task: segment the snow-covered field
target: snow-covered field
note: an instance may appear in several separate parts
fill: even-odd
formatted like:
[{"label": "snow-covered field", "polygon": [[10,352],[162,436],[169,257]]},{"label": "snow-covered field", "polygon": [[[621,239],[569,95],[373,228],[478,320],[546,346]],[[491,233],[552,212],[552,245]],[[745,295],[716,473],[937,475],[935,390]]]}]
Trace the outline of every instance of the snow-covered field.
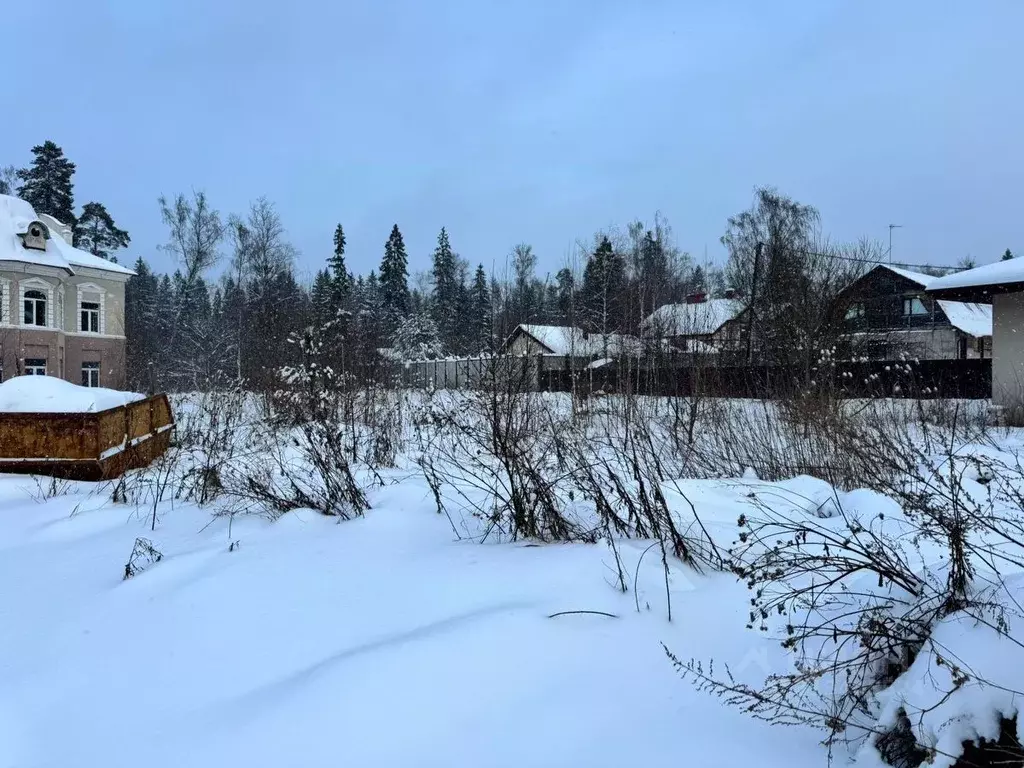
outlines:
[{"label": "snow-covered field", "polygon": [[[229,553],[226,521],[188,504],[166,511],[152,533],[146,519],[79,484],[65,495],[38,502],[33,480],[8,476],[0,479],[0,580],[8,585],[0,616],[0,763],[6,766],[338,766],[674,766],[693,758],[710,765],[817,765],[822,757],[816,733],[773,729],[716,704],[678,678],[659,644],[688,655],[722,657],[757,675],[782,662],[777,644],[743,630],[745,590],[729,575],[697,576],[681,565],[672,572],[673,624],[666,621],[663,575],[656,557],[646,559],[640,573],[640,606],[608,584],[610,556],[597,545],[480,544],[454,541],[448,524],[434,512],[425,484],[410,480],[375,492],[368,516],[341,524],[312,512],[295,511],[272,523],[256,518],[235,519],[231,536],[239,545]],[[129,581],[121,579],[135,538],[148,537],[165,558]],[[587,614],[549,615],[574,610],[608,611],[619,618]],[[627,549],[631,573],[642,550],[638,545]]]},{"label": "snow-covered field", "polygon": [[[0,651],[0,766],[341,766],[825,766],[824,732],[805,726],[775,727],[745,715],[681,679],[665,653],[728,665],[737,679],[755,685],[793,665],[774,634],[746,629],[751,596],[745,585],[730,573],[695,570],[669,558],[667,587],[661,557],[643,539],[622,539],[617,546],[631,590],[618,589],[614,552],[605,544],[457,539],[422,475],[407,463],[366,485],[370,510],[347,522],[301,508],[271,519],[168,498],[154,507],[112,502],[112,485],[68,484],[0,475]],[[871,492],[842,493],[811,477],[764,483],[748,472],[746,478],[677,480],[663,486],[669,504],[682,519],[695,510],[721,546],[735,542],[739,515],[755,516],[766,503],[776,515],[819,520],[830,499],[865,520],[893,514],[893,503]],[[148,539],[162,557],[125,580],[125,567],[138,538]],[[918,695],[927,670],[913,669],[897,684]],[[958,637],[954,615],[941,633]],[[892,707],[897,687],[879,705]]]}]

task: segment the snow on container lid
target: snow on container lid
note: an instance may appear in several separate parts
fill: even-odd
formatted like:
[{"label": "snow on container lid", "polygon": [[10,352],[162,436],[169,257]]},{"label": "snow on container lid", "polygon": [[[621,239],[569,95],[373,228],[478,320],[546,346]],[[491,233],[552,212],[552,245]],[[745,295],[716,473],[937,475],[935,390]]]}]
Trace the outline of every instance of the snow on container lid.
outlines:
[{"label": "snow on container lid", "polygon": [[145,398],[144,394],[94,387],[83,387],[52,376],[23,375],[14,377],[0,384],[0,413],[92,413],[119,407]]}]

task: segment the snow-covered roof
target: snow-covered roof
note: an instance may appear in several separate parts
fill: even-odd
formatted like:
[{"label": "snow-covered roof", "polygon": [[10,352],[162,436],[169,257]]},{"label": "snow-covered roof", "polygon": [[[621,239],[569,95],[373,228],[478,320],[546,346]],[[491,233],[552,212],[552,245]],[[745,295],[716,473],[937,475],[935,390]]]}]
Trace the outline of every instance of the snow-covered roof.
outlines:
[{"label": "snow-covered roof", "polygon": [[19,235],[25,232],[29,224],[40,219],[29,203],[14,196],[0,195],[0,262],[13,261],[63,269],[73,274],[76,267],[88,268],[129,275],[135,274],[132,270],[74,247],[64,240],[59,232],[50,227],[45,251],[26,249]]},{"label": "snow-covered roof", "polygon": [[520,324],[517,329],[528,334],[554,354],[568,354],[578,348],[582,343],[584,334],[582,330],[574,327],[530,324]]},{"label": "snow-covered roof", "polygon": [[918,283],[922,287],[926,287],[932,281],[936,279],[934,276],[889,265],[882,264],[881,267],[914,282]]},{"label": "snow-covered roof", "polygon": [[955,273],[934,279],[928,286],[929,292],[950,292],[959,289],[994,287],[1024,283],[1024,258],[1014,258]]},{"label": "snow-covered roof", "polygon": [[642,326],[645,331],[656,331],[661,335],[680,336],[712,334],[722,327],[725,323],[737,317],[744,310],[744,303],[735,299],[712,299],[700,303],[684,304],[671,304],[660,307],[642,321]]},{"label": "snow-covered roof", "polygon": [[975,337],[991,336],[993,331],[992,308],[991,304],[968,303],[943,300],[939,300],[938,304],[952,325],[968,335]]},{"label": "snow-covered roof", "polygon": [[632,355],[639,354],[642,348],[642,341],[636,337],[618,334],[588,334],[578,327],[528,324],[520,324],[516,330],[530,335],[554,355],[568,355],[583,357],[609,352],[619,355],[625,354]]}]

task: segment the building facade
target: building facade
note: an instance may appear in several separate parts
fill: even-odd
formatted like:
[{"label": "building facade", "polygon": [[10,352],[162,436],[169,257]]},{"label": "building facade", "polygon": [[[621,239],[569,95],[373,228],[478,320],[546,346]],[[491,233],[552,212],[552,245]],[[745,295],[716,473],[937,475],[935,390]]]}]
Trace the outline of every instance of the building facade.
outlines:
[{"label": "building facade", "polygon": [[840,328],[840,358],[898,360],[904,357],[923,360],[988,358],[992,355],[992,314],[990,305],[938,299],[927,292],[929,285],[936,281],[935,277],[887,265],[880,265],[872,269],[841,292],[834,306],[833,321]]},{"label": "building facade", "polygon": [[125,381],[125,337],[124,314],[125,286],[132,270],[71,247],[69,229],[46,215],[37,215],[25,201],[9,196],[0,196],[0,381],[18,375],[52,375],[81,385],[123,388]]}]

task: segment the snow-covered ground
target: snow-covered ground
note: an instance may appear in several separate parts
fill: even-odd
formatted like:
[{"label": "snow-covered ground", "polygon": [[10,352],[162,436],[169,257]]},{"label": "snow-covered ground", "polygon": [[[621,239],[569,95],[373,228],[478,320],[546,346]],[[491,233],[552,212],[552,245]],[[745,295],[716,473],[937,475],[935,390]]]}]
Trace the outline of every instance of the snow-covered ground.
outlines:
[{"label": "snow-covered ground", "polygon": [[[236,518],[231,535],[239,546],[230,552],[226,521],[188,504],[165,510],[151,532],[149,520],[84,484],[69,487],[67,494],[43,500],[32,478],[0,477],[0,582],[8,585],[0,610],[0,764],[7,766],[338,766],[536,766],[821,765],[820,734],[772,728],[719,705],[677,677],[660,643],[678,654],[731,661],[736,673],[762,677],[784,662],[777,644],[744,630],[745,589],[729,575],[698,576],[681,565],[673,569],[673,623],[666,621],[664,576],[657,558],[648,557],[639,570],[639,599],[611,587],[609,552],[598,545],[480,544],[453,540],[451,528],[434,510],[426,486],[415,478],[377,490],[367,517],[341,524],[312,512],[294,511],[271,523],[259,518]],[[147,537],[165,557],[129,581],[121,578],[136,537]],[[631,575],[642,550],[639,542],[625,549]],[[577,610],[604,611],[619,618],[588,614],[549,615]]]},{"label": "snow-covered ground", "polygon": [[[694,570],[670,556],[667,587],[662,558],[645,539],[620,539],[617,546],[630,591],[618,590],[615,555],[607,544],[476,541],[438,512],[431,487],[407,458],[366,484],[370,510],[346,522],[301,508],[270,519],[167,497],[156,507],[113,502],[114,487],[0,476],[0,638],[0,768],[47,766],[403,766],[825,766],[824,732],[804,725],[780,728],[752,718],[681,679],[665,654],[728,666],[736,680],[760,687],[768,676],[793,671],[793,655],[780,647],[780,634],[747,629],[752,593],[731,573]],[[854,520],[874,532],[887,525],[898,540],[906,531],[897,503],[867,489],[844,492],[806,476],[765,483],[748,470],[741,478],[674,479],[660,486],[670,508],[686,523],[695,511],[720,547],[737,541],[741,516],[813,521],[843,538]],[[993,702],[1005,707],[1014,697],[973,681],[919,725],[920,737],[946,748],[997,723]],[[1017,685],[999,672],[1008,643],[987,634],[968,635],[966,618],[953,614],[936,630],[939,639],[968,659],[980,649],[989,656],[983,674]],[[882,721],[942,690],[924,653],[878,701]],[[125,567],[140,537],[163,555],[126,580]],[[942,552],[906,541],[914,568],[924,568]],[[992,486],[976,467],[959,488],[980,497]],[[978,455],[1020,447],[1008,432],[1001,447],[971,448]],[[862,765],[878,765],[872,750],[859,750]],[[838,748],[833,755],[842,763],[853,756]]]}]

